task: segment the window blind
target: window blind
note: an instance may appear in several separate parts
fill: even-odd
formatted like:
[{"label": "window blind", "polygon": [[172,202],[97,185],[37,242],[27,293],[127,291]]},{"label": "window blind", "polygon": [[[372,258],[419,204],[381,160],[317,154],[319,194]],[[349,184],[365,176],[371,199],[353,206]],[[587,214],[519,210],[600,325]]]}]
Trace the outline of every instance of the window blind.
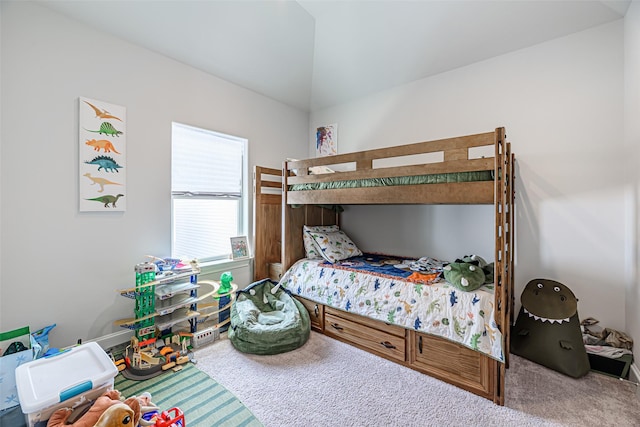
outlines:
[{"label": "window blind", "polygon": [[225,258],[231,253],[230,238],[241,235],[244,229],[242,210],[245,205],[243,190],[245,139],[222,134],[173,122],[172,131],[172,181],[171,185],[172,201],[172,256],[195,258],[201,260],[207,260]]},{"label": "window blind", "polygon": [[176,195],[190,193],[194,195],[216,195],[235,198],[240,198],[242,194],[242,168],[243,146],[237,138],[180,124],[174,124],[173,128],[172,143],[172,193]]}]

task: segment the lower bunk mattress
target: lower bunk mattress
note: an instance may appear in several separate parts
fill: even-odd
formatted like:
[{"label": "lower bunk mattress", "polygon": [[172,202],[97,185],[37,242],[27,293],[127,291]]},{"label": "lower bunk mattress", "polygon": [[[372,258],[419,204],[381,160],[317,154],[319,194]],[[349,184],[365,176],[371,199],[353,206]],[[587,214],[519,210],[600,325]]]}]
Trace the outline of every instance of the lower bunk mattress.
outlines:
[{"label": "lower bunk mattress", "polygon": [[461,291],[445,281],[435,270],[415,268],[424,258],[411,260],[406,258],[375,254],[365,254],[332,264],[322,259],[301,259],[283,274],[279,284],[293,294],[324,305],[406,328],[442,337],[461,344],[504,363],[503,337],[495,322],[493,285],[486,285],[472,292]]}]

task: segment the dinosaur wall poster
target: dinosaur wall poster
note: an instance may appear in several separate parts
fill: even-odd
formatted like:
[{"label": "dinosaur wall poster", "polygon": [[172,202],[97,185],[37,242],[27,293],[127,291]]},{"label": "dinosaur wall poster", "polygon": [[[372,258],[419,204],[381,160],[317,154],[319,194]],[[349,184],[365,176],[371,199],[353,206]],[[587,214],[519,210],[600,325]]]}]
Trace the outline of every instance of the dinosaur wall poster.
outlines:
[{"label": "dinosaur wall poster", "polygon": [[126,107],[116,105],[79,96],[79,211],[84,212],[108,211],[126,211]]}]

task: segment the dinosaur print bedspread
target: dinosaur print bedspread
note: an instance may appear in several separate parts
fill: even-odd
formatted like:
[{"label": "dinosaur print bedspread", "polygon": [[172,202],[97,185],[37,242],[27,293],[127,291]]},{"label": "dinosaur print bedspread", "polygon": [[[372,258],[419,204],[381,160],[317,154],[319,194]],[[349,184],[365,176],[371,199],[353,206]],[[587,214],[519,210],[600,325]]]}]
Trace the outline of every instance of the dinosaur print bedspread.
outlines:
[{"label": "dinosaur print bedspread", "polygon": [[501,333],[497,327],[494,316],[494,296],[491,284],[472,292],[460,291],[440,278],[436,268],[419,271],[408,267],[418,260],[370,254],[365,254],[332,265],[321,259],[302,259],[295,263],[281,278],[280,284],[291,293],[328,306],[404,327],[439,336],[457,342],[500,361],[504,361]]}]

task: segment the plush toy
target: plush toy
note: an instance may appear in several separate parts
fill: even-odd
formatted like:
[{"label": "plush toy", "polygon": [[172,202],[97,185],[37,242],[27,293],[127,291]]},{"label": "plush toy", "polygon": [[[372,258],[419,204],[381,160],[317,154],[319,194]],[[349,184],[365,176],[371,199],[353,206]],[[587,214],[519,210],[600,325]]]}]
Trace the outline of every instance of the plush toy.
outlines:
[{"label": "plush toy", "polygon": [[[67,424],[74,411],[69,408],[63,408],[59,409],[52,414],[47,424],[47,427],[64,427],[68,426],[79,427],[94,427],[98,421],[110,407],[124,403],[132,412],[133,422],[132,427],[137,426],[141,416],[142,411],[153,409],[157,409],[150,400],[150,396],[146,393],[138,397],[132,397],[122,401],[120,392],[116,390],[111,390],[98,397],[95,402],[77,421]],[[109,418],[103,419],[103,426],[119,426],[123,424],[106,424]],[[122,413],[120,411],[114,413],[117,419]]]},{"label": "plush toy", "polygon": [[483,285],[485,281],[485,275],[482,268],[470,263],[462,262],[453,262],[444,267],[443,270],[444,276],[446,281],[458,289],[464,291],[474,291]]},{"label": "plush toy", "polygon": [[456,262],[464,262],[473,264],[479,266],[479,267],[485,269],[483,268],[489,264],[481,257],[477,255],[466,255],[460,259],[456,260]]},{"label": "plush toy", "polygon": [[480,267],[483,271],[485,275],[485,279],[484,284],[494,283],[494,263],[488,263],[481,257],[477,255],[467,255],[462,258],[462,262],[470,263]]},{"label": "plush toy", "polygon": [[511,330],[511,352],[547,367],[577,379],[590,371],[590,365],[584,344],[577,311],[577,299],[571,290],[561,283],[547,279],[534,279],[527,284],[521,295],[522,306],[514,326]]},{"label": "plush toy", "polygon": [[458,289],[467,292],[473,291],[488,283],[493,283],[494,277],[494,263],[488,263],[481,257],[477,255],[465,255],[464,257],[457,259],[443,268],[443,274],[446,281]]},{"label": "plush toy", "polygon": [[95,424],[94,427],[136,427],[137,423],[134,418],[135,418],[134,411],[131,407],[124,403],[118,403],[106,409]]}]

